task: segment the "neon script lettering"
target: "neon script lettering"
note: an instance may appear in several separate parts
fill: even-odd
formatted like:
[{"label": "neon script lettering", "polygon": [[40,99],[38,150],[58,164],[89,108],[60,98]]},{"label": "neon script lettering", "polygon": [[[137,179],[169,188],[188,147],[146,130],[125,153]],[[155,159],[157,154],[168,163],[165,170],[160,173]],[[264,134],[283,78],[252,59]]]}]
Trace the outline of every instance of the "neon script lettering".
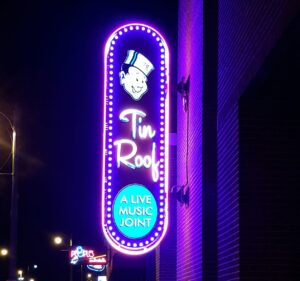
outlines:
[{"label": "neon script lettering", "polygon": [[79,246],[74,250],[72,250],[70,254],[71,260],[71,264],[77,264],[80,260],[85,259],[94,258],[95,254],[94,255],[94,250],[87,250],[80,246]]},{"label": "neon script lettering", "polygon": [[160,161],[156,161],[156,143],[152,141],[151,153],[143,156],[137,153],[138,151],[138,147],[135,141],[138,138],[143,140],[147,139],[151,139],[155,136],[156,132],[151,125],[141,125],[146,115],[143,111],[135,109],[127,109],[122,111],[119,117],[119,119],[123,122],[129,123],[131,130],[131,136],[133,140],[129,139],[123,139],[117,140],[113,143],[116,147],[117,151],[116,156],[117,166],[119,169],[122,164],[132,169],[134,169],[143,167],[147,168],[151,168],[151,172],[153,181],[157,183],[159,176],[159,167]]},{"label": "neon script lettering", "polygon": [[[137,132],[138,130],[138,135],[140,139],[152,138],[156,135],[156,131],[151,129],[153,128],[149,125],[145,125],[141,126],[142,121],[145,116],[146,118],[146,114],[142,111],[135,109],[127,109],[123,111],[122,111],[119,117],[120,120],[124,122],[131,122],[131,126],[132,138],[136,140]],[[129,118],[127,117],[129,114]]]}]

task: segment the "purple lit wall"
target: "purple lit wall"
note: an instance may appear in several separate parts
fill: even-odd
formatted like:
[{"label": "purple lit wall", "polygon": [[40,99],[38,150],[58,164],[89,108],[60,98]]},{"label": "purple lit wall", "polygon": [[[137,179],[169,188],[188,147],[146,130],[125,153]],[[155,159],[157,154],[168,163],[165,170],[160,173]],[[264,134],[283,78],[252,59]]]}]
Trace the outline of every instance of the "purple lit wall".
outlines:
[{"label": "purple lit wall", "polygon": [[238,135],[238,109],[236,105],[220,125],[218,135],[218,263],[218,276],[219,280],[239,280],[239,187],[238,176],[239,172]]},{"label": "purple lit wall", "polygon": [[[177,280],[184,281],[195,281],[201,280],[202,272],[202,166],[202,66],[202,45],[203,41],[202,26],[202,1],[194,0],[185,1],[181,0],[179,4],[178,57],[178,82],[184,76],[190,75],[190,94],[189,113],[183,111],[182,100],[178,96],[178,104],[177,137],[178,141],[177,156],[177,169],[178,173],[177,180],[177,185],[184,185],[187,180],[190,187],[190,198],[189,207],[177,205]],[[188,172],[188,179],[186,174]]]},{"label": "purple lit wall", "polygon": [[[240,280],[240,232],[239,195],[239,97],[243,94],[290,21],[296,13],[299,1],[277,1],[257,0],[251,1],[197,0],[179,0],[178,55],[178,81],[190,75],[190,95],[189,112],[184,112],[180,96],[178,96],[177,151],[177,185],[183,185],[187,181],[190,188],[190,203],[188,208],[177,205],[177,280]],[[210,238],[210,234],[216,238]]]},{"label": "purple lit wall", "polygon": [[218,81],[219,103],[219,119],[224,117],[227,111],[231,109],[237,99],[243,92],[259,68],[274,45],[280,37],[284,29],[297,12],[297,8],[299,1],[295,0],[290,1],[288,0],[270,1],[266,0],[242,1],[237,0],[231,1],[224,1],[219,1],[218,21],[219,37],[218,61],[219,63],[219,83]]},{"label": "purple lit wall", "polygon": [[219,32],[218,41],[218,137],[218,276],[219,280],[239,280],[240,273],[239,246],[239,173],[239,149],[238,100],[263,63],[266,57],[281,35],[285,27],[296,13],[297,1],[275,1],[255,1],[219,1],[218,14],[218,28]]}]

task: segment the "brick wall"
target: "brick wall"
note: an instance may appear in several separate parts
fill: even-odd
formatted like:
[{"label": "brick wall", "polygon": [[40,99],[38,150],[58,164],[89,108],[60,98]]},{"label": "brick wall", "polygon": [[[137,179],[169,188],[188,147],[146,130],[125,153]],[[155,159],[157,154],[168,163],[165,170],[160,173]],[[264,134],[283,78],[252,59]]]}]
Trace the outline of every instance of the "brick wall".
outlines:
[{"label": "brick wall", "polygon": [[300,12],[297,18],[290,23],[283,36],[271,53],[257,76],[239,102],[240,139],[240,246],[241,280],[273,280],[289,280],[293,281],[300,280],[299,251],[300,223],[299,219],[300,177],[298,165],[300,154],[299,144],[300,140],[300,122],[298,101],[300,64],[300,38]]},{"label": "brick wall", "polygon": [[[214,273],[214,253],[210,255],[210,250],[214,251],[213,243],[217,243],[218,251],[216,261],[218,265],[218,280],[240,280],[239,213],[239,129],[238,100],[255,76],[286,27],[296,13],[299,1],[276,0],[230,1],[223,0],[213,1],[180,0],[179,4],[178,55],[178,80],[191,74],[189,113],[183,112],[181,100],[178,101],[178,161],[178,169],[177,184],[182,185],[188,180],[190,188],[190,204],[188,208],[178,206],[177,247],[177,280],[216,280]],[[209,234],[214,235],[213,223],[217,224],[217,240],[209,239]],[[214,187],[216,184],[218,192],[215,203]],[[215,222],[214,211],[211,206],[216,206],[217,218]],[[218,160],[214,163],[208,159],[210,155]],[[217,44],[213,37],[217,29]],[[209,143],[216,141],[215,148]],[[206,189],[212,187],[212,192]]]},{"label": "brick wall", "polygon": [[190,90],[189,113],[183,112],[182,100],[178,97],[178,106],[177,137],[178,141],[177,156],[178,171],[177,180],[177,185],[184,185],[187,181],[190,188],[190,198],[189,207],[177,205],[177,280],[184,281],[197,281],[202,280],[202,174],[202,63],[203,65],[202,50],[203,35],[202,32],[202,1],[194,0],[179,0],[179,7],[178,52],[178,81],[184,76],[187,78],[190,74]]},{"label": "brick wall", "polygon": [[238,123],[238,106],[236,105],[218,128],[218,280],[222,281],[235,280],[239,280],[239,157],[238,144],[239,140]]},{"label": "brick wall", "polygon": [[219,107],[219,119],[225,115],[232,109],[238,98],[245,90],[249,83],[263,63],[267,55],[274,46],[287,25],[296,14],[299,7],[299,1],[295,0],[261,0],[243,1],[237,0],[231,1],[219,0],[219,50],[218,55],[219,73],[218,77]]},{"label": "brick wall", "polygon": [[240,268],[239,253],[239,194],[238,189],[239,173],[239,156],[238,113],[238,99],[242,95],[270,52],[297,11],[298,1],[286,1],[282,0],[276,1],[261,0],[249,1],[220,1],[218,11],[219,41],[218,58],[218,175],[218,275],[220,280],[238,280]]}]

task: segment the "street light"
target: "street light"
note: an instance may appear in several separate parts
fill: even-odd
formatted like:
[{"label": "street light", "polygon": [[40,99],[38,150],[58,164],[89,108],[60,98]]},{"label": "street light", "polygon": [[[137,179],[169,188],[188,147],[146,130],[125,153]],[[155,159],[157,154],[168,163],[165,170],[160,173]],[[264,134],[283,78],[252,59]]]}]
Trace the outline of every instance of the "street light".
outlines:
[{"label": "street light", "polygon": [[[64,240],[66,240],[66,239],[63,238],[66,236],[64,236],[57,235],[53,237],[53,243],[57,246],[59,246],[65,244]],[[71,249],[73,245],[72,236],[72,234],[67,240],[69,240],[68,243],[68,250],[65,250],[69,252]],[[69,280],[72,281],[73,281],[73,272],[72,265],[70,262],[69,275]]]},{"label": "street light", "polygon": [[11,176],[11,200],[10,223],[10,244],[9,267],[9,279],[14,280],[16,275],[16,256],[17,234],[17,207],[18,195],[17,186],[15,183],[15,174],[16,176],[15,167],[16,145],[16,132],[15,127],[9,118],[1,111],[0,114],[9,124],[12,132],[11,139],[11,173],[0,173],[0,175],[6,175]]},{"label": "street light", "polygon": [[62,237],[58,236],[54,237],[53,241],[55,245],[61,245],[63,241]]},{"label": "street light", "polygon": [[3,257],[8,255],[8,249],[4,248],[3,247],[0,251],[0,255],[3,256]]},{"label": "street light", "polygon": [[17,280],[21,280],[20,281],[24,280],[23,274],[23,270],[18,270],[17,272],[18,276]]},{"label": "street light", "polygon": [[4,114],[4,113],[0,111],[0,114],[8,123],[12,132],[11,136],[10,134],[11,142],[11,155],[12,159],[11,166],[11,172],[5,173],[0,173],[0,175],[6,175],[13,176],[15,173],[15,162],[16,144],[16,132],[15,127],[11,121],[8,117],[8,116]]},{"label": "street light", "polygon": [[68,240],[68,246],[71,247],[72,247],[73,242],[72,241],[72,237],[68,238],[67,239],[65,235],[61,236],[62,235],[58,235],[54,236],[52,240],[53,240],[53,243],[57,246],[59,246],[67,243],[64,241]]}]

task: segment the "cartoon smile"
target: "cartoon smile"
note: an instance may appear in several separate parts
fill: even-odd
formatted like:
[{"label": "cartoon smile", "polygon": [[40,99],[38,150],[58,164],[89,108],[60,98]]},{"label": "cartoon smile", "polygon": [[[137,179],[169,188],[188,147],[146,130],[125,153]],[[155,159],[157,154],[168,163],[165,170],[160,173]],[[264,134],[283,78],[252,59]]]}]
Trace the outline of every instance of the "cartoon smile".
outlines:
[{"label": "cartoon smile", "polygon": [[141,86],[135,86],[137,87],[131,86],[133,94],[134,93],[140,93],[142,91],[143,87]]}]

